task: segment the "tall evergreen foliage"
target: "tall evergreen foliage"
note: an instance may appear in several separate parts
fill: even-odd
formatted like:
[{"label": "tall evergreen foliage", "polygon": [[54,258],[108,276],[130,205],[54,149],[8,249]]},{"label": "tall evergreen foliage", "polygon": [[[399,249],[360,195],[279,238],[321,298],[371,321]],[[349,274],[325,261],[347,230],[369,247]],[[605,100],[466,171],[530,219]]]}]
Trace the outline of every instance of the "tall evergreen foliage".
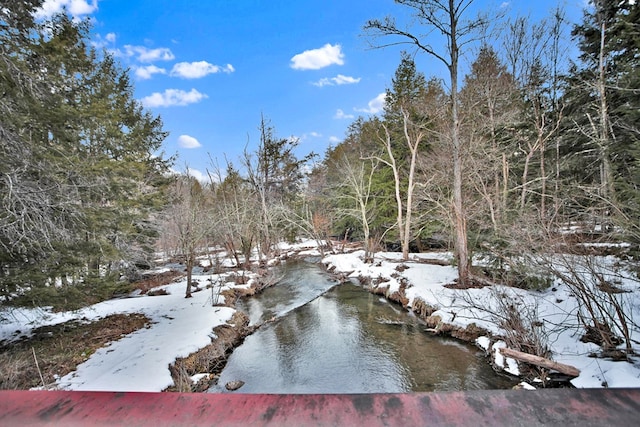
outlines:
[{"label": "tall evergreen foliage", "polygon": [[574,177],[587,185],[591,185],[602,211],[610,212],[617,209],[628,218],[638,218],[640,211],[640,201],[638,197],[640,186],[640,174],[638,158],[640,151],[640,100],[638,64],[640,56],[640,34],[638,24],[640,6],[635,2],[594,0],[592,8],[585,10],[583,22],[575,26],[573,33],[580,49],[579,60],[573,65],[567,80],[568,85],[566,99],[572,122],[568,126],[571,131],[569,140],[571,151],[581,153],[572,172]]},{"label": "tall evergreen foliage", "polygon": [[135,99],[128,75],[108,53],[96,51],[88,45],[88,23],[76,23],[63,13],[48,21],[39,22],[34,19],[34,11],[42,2],[33,0],[11,0],[0,9],[0,88],[3,100],[0,104],[0,187],[2,211],[0,215],[0,261],[2,265],[0,294],[9,295],[19,289],[34,288],[56,284],[67,285],[101,283],[111,276],[117,279],[122,273],[122,267],[142,260],[154,233],[148,216],[163,204],[161,192],[169,162],[156,155],[166,135],[158,118],[145,111]]}]

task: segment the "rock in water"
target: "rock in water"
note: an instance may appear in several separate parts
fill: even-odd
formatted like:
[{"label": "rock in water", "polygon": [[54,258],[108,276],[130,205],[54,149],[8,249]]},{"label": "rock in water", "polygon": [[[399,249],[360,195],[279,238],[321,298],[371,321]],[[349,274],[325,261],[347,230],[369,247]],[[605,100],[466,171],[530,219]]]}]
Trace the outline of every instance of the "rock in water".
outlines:
[{"label": "rock in water", "polygon": [[246,382],[239,380],[235,380],[237,381],[231,381],[226,383],[225,388],[230,391],[234,391],[242,387],[245,383]]}]

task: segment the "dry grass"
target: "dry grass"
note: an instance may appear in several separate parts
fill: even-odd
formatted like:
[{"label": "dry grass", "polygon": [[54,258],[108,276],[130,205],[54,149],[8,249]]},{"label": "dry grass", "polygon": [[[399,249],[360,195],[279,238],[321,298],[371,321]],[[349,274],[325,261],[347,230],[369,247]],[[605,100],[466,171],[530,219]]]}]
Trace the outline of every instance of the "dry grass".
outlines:
[{"label": "dry grass", "polygon": [[20,390],[36,387],[48,387],[55,382],[56,377],[61,377],[76,369],[77,365],[85,361],[99,348],[126,335],[144,327],[150,323],[150,319],[141,314],[115,314],[91,323],[83,323],[79,321],[70,321],[58,325],[41,327],[34,330],[32,336],[15,342],[9,343],[0,342],[0,389]]}]

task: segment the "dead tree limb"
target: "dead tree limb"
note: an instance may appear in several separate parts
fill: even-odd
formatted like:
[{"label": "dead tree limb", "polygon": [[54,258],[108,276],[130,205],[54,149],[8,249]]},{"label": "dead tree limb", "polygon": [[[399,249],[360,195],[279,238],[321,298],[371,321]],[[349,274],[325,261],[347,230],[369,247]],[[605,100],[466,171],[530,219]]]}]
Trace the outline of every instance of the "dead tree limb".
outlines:
[{"label": "dead tree limb", "polygon": [[552,360],[511,349],[507,348],[501,348],[500,351],[504,356],[512,358],[519,361],[531,364],[552,370],[554,370],[566,375],[573,377],[578,377],[580,374],[580,370],[572,366],[553,361]]}]

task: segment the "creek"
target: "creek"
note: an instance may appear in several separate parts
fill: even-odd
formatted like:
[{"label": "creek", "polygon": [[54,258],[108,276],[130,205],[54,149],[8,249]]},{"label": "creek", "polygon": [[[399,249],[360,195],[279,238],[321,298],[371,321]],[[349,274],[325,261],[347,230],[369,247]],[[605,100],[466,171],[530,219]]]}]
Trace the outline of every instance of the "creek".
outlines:
[{"label": "creek", "polygon": [[513,379],[499,375],[490,367],[479,349],[451,338],[436,337],[425,331],[426,325],[413,314],[352,283],[338,284],[319,265],[301,261],[288,261],[278,268],[283,277],[278,284],[265,290],[260,294],[238,302],[237,308],[247,313],[254,325],[270,320],[251,335],[230,356],[217,384],[210,388],[209,392],[226,392],[225,383],[232,381],[243,381],[244,385],[237,391],[244,393],[379,393],[433,391],[447,391],[508,388],[514,385]]}]

